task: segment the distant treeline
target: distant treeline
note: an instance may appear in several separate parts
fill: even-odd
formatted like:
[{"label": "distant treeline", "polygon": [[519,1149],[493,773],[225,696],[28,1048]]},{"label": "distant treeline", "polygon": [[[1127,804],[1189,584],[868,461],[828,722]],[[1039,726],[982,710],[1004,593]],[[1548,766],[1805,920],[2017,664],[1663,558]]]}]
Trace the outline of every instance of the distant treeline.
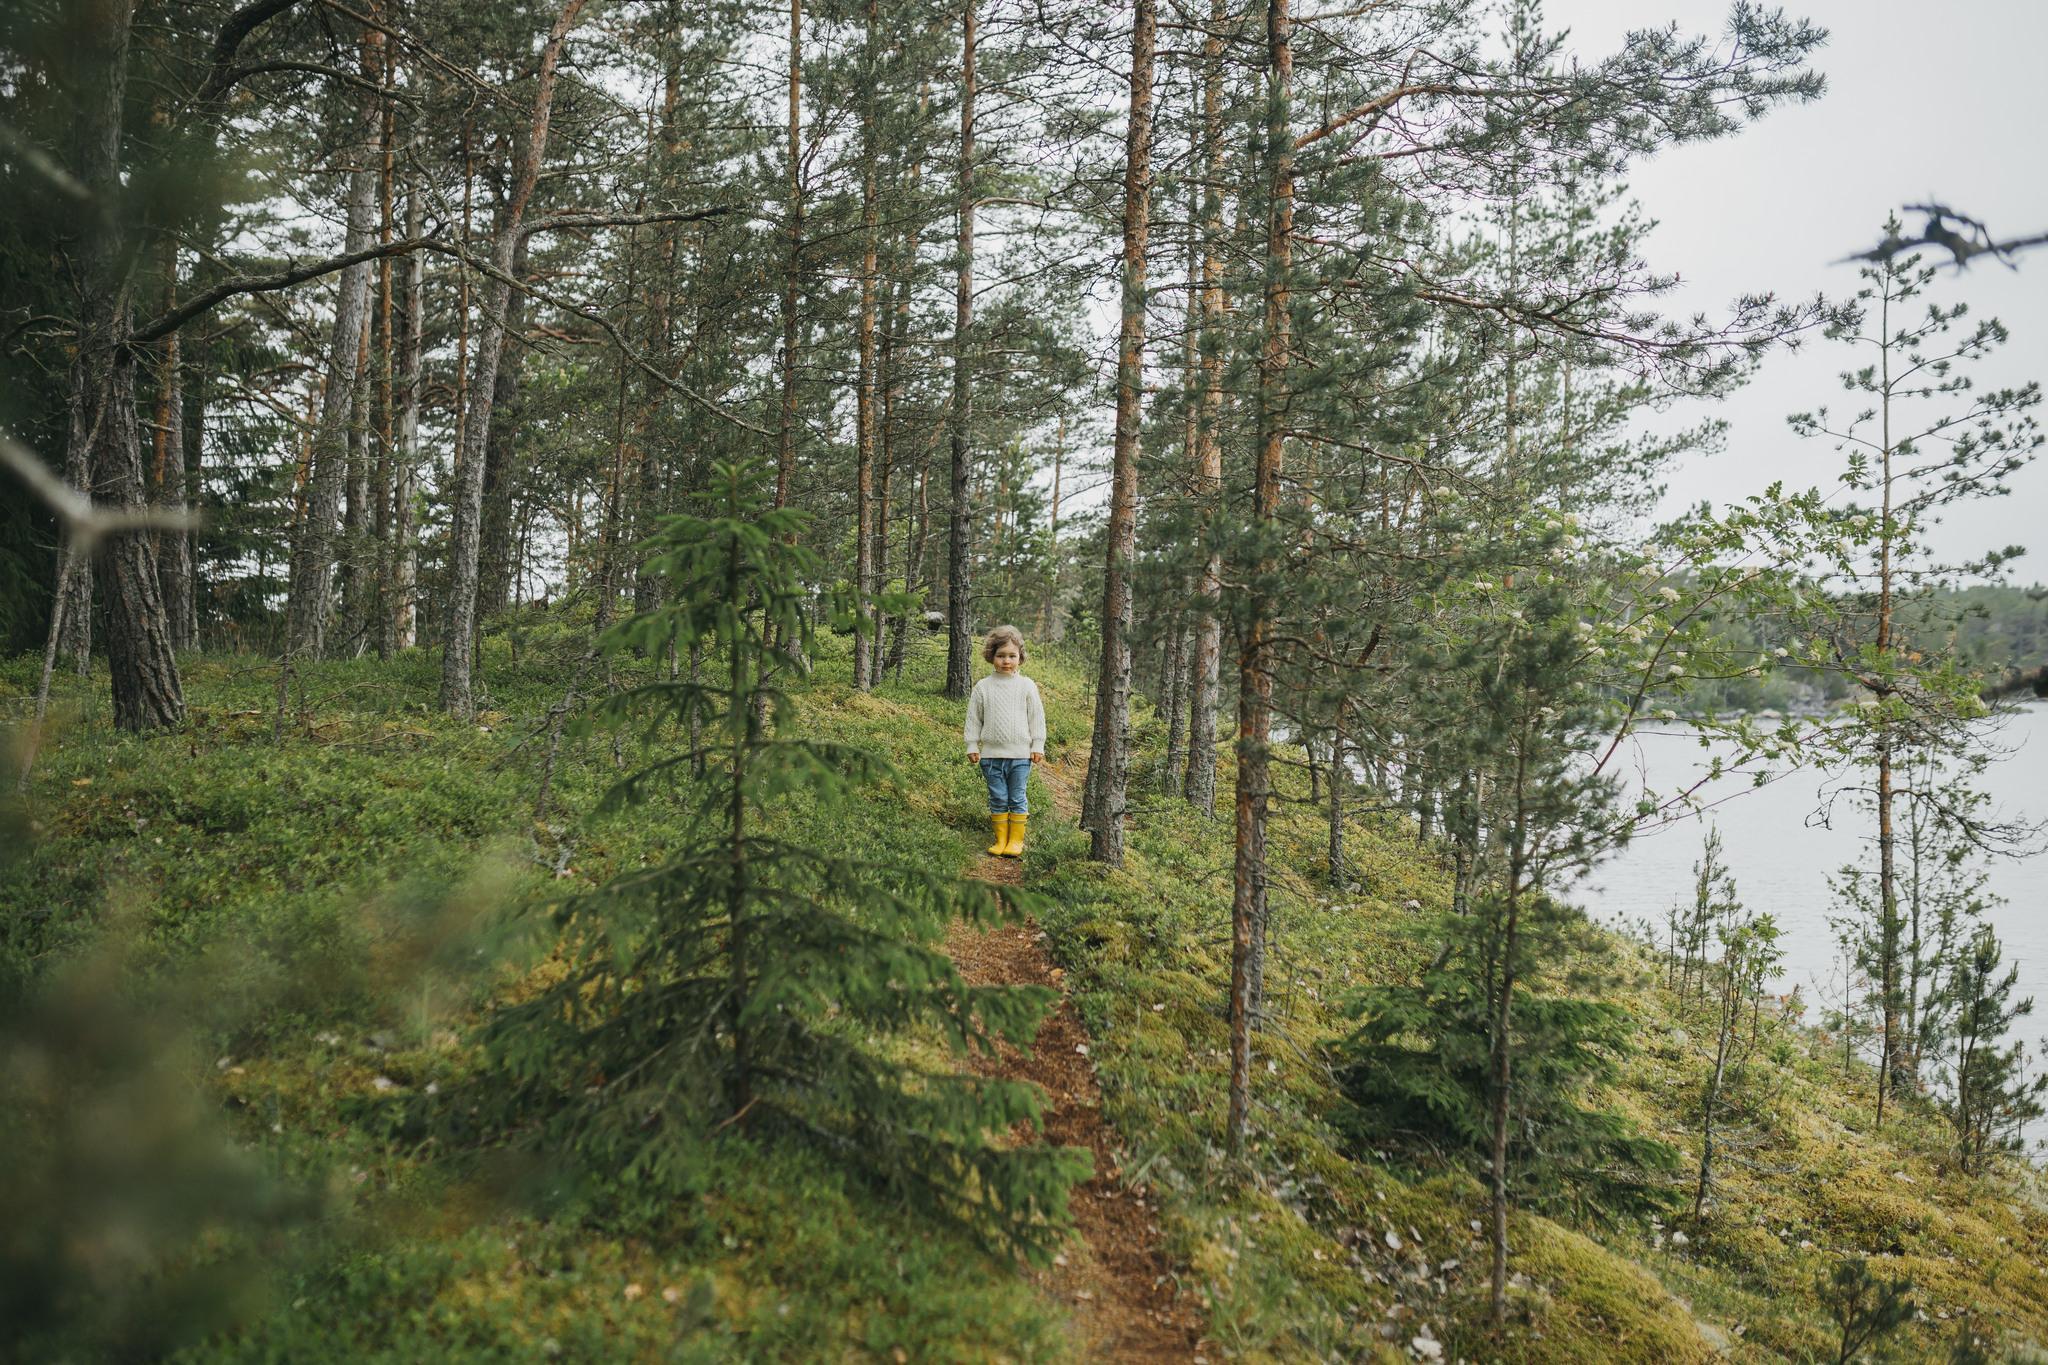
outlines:
[{"label": "distant treeline", "polygon": [[[1933,591],[1901,602],[1897,629],[1920,653],[1950,655],[1964,665],[1994,677],[2011,669],[2035,667],[2048,661],[2048,585],[2026,587],[1981,585],[1958,591]],[[1797,643],[1772,620],[1748,617],[1716,621],[1715,632],[1730,645],[1751,649],[1768,665],[1762,675],[1700,680],[1685,699],[1694,710],[1799,710],[1825,705],[1848,697],[1853,685],[1836,669],[1806,667],[1795,654],[1774,658],[1773,651]]]}]

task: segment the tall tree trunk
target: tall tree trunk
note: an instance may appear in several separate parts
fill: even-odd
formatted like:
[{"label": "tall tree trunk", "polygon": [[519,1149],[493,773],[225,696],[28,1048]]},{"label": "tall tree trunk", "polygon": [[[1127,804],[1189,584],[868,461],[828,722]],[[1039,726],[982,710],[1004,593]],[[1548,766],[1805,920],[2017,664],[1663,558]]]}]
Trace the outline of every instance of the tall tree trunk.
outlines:
[{"label": "tall tree trunk", "polygon": [[[369,568],[375,579],[366,592],[366,646],[376,649],[379,659],[388,659],[392,653],[390,633],[393,542],[393,506],[396,426],[395,409],[396,324],[394,263],[389,257],[379,260],[376,293],[377,460],[371,474],[374,483],[372,539],[375,547]],[[393,240],[395,227],[396,159],[395,101],[389,96],[395,84],[395,65],[387,49],[381,83],[386,92],[382,131],[383,155],[379,178],[379,243],[387,245]]]},{"label": "tall tree trunk", "polygon": [[1463,918],[1469,910],[1472,887],[1476,876],[1479,841],[1479,791],[1477,775],[1469,769],[1462,773],[1448,821],[1453,841],[1453,882],[1452,909],[1455,916]]},{"label": "tall tree trunk", "polygon": [[797,356],[799,337],[798,313],[803,214],[801,132],[802,0],[790,0],[788,74],[786,230],[787,236],[782,302],[781,398],[777,472],[774,505],[777,509],[788,505],[795,473],[797,424]]},{"label": "tall tree trunk", "polygon": [[[632,424],[633,435],[628,451],[631,456],[632,538],[636,544],[652,535],[666,509],[667,482],[662,453],[652,436],[651,425],[665,395],[648,375],[641,404]],[[645,562],[636,560],[633,567],[633,601],[635,613],[651,612],[658,604],[661,586],[660,576],[649,571]],[[646,324],[651,334],[649,347],[666,357],[668,349],[665,295],[666,284],[651,290],[654,302]],[[620,548],[615,526],[611,550],[615,558]],[[620,402],[624,404],[626,375],[622,375]],[[629,276],[628,296],[632,294]]]},{"label": "tall tree trunk", "polygon": [[1488,1175],[1490,1266],[1490,1317],[1496,1331],[1505,1324],[1508,1252],[1508,1141],[1512,1108],[1511,1077],[1512,1051],[1512,998],[1517,979],[1518,919],[1526,867],[1528,734],[1526,725],[1517,737],[1514,810],[1495,971],[1491,981],[1488,1083],[1490,1143]]},{"label": "tall tree trunk", "polygon": [[[398,350],[393,443],[394,457],[390,574],[384,602],[385,642],[379,651],[386,656],[416,643],[416,602],[417,556],[413,515],[419,459],[419,422],[422,397],[425,278],[424,253],[413,252],[405,260],[404,290],[405,316]],[[421,193],[415,185],[407,196],[407,237],[417,237],[421,228]]]},{"label": "tall tree trunk", "polygon": [[373,316],[369,305],[371,292],[366,288],[365,308],[348,429],[347,485],[338,565],[343,627],[341,644],[353,657],[366,648],[374,588],[370,580],[371,549],[370,534],[374,516],[371,501],[371,476],[375,460]]},{"label": "tall tree trunk", "polygon": [[1177,787],[1184,765],[1186,705],[1190,624],[1185,618],[1177,618],[1170,624],[1161,691],[1160,709],[1166,716],[1168,728],[1165,752],[1158,778],[1160,789],[1170,793]]},{"label": "tall tree trunk", "polygon": [[1221,548],[1219,543],[1222,494],[1221,443],[1218,428],[1222,403],[1223,293],[1222,287],[1223,179],[1226,167],[1222,128],[1223,30],[1229,21],[1228,0],[1212,0],[1208,33],[1203,46],[1202,136],[1207,169],[1203,191],[1200,348],[1201,386],[1196,425],[1204,557],[1194,631],[1187,765],[1182,788],[1184,798],[1207,814],[1213,812],[1215,792],[1216,728],[1221,651]]},{"label": "tall tree trunk", "polygon": [[440,701],[442,708],[463,719],[473,715],[472,672],[481,506],[490,414],[485,397],[494,391],[517,246],[523,227],[524,211],[532,195],[545,154],[556,71],[563,44],[587,0],[566,0],[550,31],[541,58],[531,123],[492,256],[499,277],[488,282],[470,387],[474,405],[456,471],[450,539],[448,598],[444,620],[444,661]]},{"label": "tall tree trunk", "polygon": [[1327,798],[1328,806],[1327,871],[1331,888],[1340,890],[1348,881],[1345,852],[1345,797],[1347,781],[1345,745],[1346,703],[1340,700],[1336,711],[1331,740]]},{"label": "tall tree trunk", "polygon": [[[312,440],[305,511],[292,551],[287,608],[287,652],[317,658],[324,652],[334,576],[336,534],[349,456],[349,434],[373,262],[365,261],[340,272],[319,421]],[[376,230],[376,194],[382,157],[380,103],[373,92],[362,97],[352,149],[344,250],[352,253],[367,249]],[[365,65],[369,64],[368,50],[384,36],[374,31],[365,38]]]},{"label": "tall tree trunk", "polygon": [[[480,620],[503,613],[511,599],[515,556],[513,534],[516,496],[521,477],[518,448],[521,409],[520,383],[526,303],[524,290],[512,290],[506,305],[505,331],[512,344],[502,353],[493,389],[485,465],[479,556],[477,613]],[[522,235],[516,240],[511,274],[523,282],[528,270],[528,238]]]},{"label": "tall tree trunk", "polygon": [[[1900,921],[1896,859],[1895,801],[1896,794],[1894,733],[1885,711],[1892,694],[1888,683],[1881,683],[1876,696],[1878,722],[1875,802],[1878,828],[1880,977],[1882,1036],[1875,1119],[1882,1124],[1888,1094],[1907,1078],[1903,1076],[1900,992]],[[1881,679],[1885,676],[1893,646],[1894,450],[1891,429],[1890,397],[1892,392],[1889,310],[1892,292],[1888,283],[1881,300],[1879,335],[1887,343],[1880,346],[1881,434],[1881,502],[1878,613],[1875,647]]]},{"label": "tall tree trunk", "polygon": [[[204,464],[208,401],[210,397],[212,354],[211,346],[201,345],[188,352],[187,377],[183,382],[185,428],[183,442],[185,464],[184,507],[195,511],[201,507],[204,493]],[[173,635],[188,642],[183,647],[196,649],[203,646],[200,624],[201,576],[198,562],[200,545],[193,531],[185,532],[184,610],[187,616],[181,631]]]},{"label": "tall tree trunk", "polygon": [[1137,0],[1134,9],[1123,217],[1123,283],[1118,357],[1117,408],[1106,540],[1105,571],[1095,715],[1083,823],[1091,830],[1091,857],[1112,866],[1121,866],[1128,779],[1133,607],[1131,576],[1134,564],[1146,329],[1154,48],[1156,32],[1156,0]]},{"label": "tall tree trunk", "polygon": [[[62,657],[79,677],[89,675],[92,643],[93,565],[90,554],[75,552],[73,533],[66,527],[60,527],[56,563],[58,589],[52,604],[52,624],[56,639],[54,657]],[[83,366],[74,362],[68,399],[69,420],[65,477],[67,484],[89,495],[93,492],[92,448],[96,435],[91,429],[90,416],[106,399],[79,386],[90,376]]]},{"label": "tall tree trunk", "polygon": [[878,37],[879,17],[877,0],[867,0],[860,83],[864,91],[860,156],[862,180],[861,226],[862,246],[858,332],[857,429],[855,614],[860,623],[854,640],[853,685],[857,690],[868,691],[875,684],[880,642],[867,626],[868,605],[876,594],[876,562],[874,542],[874,477],[876,434],[876,281],[878,265],[877,130]]},{"label": "tall tree trunk", "polygon": [[[901,397],[902,354],[899,336],[900,317],[907,306],[907,264],[905,276],[899,276],[888,322],[883,329],[878,353],[881,405],[878,438],[883,468],[883,505],[880,511],[876,559],[879,575],[887,581],[887,556],[888,518],[894,504],[889,497],[891,471],[896,469],[895,453],[898,439],[897,412]],[[877,643],[883,654],[878,676],[900,670],[907,645],[908,613],[899,610],[883,620],[881,606],[877,605]],[[906,594],[915,588],[915,552],[911,524],[905,519],[903,589]]]},{"label": "tall tree trunk", "polygon": [[1262,955],[1266,900],[1266,808],[1269,792],[1269,742],[1273,677],[1268,656],[1274,555],[1290,338],[1289,297],[1293,224],[1293,153],[1289,112],[1293,60],[1289,0],[1267,0],[1268,84],[1265,124],[1265,162],[1270,179],[1262,349],[1258,373],[1259,439],[1254,466],[1253,531],[1258,540],[1247,591],[1246,622],[1240,644],[1232,931],[1231,1071],[1228,1138],[1231,1151],[1243,1152],[1249,1108],[1250,1033],[1261,1004]]},{"label": "tall tree trunk", "polygon": [[[629,476],[637,479],[644,462],[635,458],[628,435],[627,411],[631,371],[624,363],[620,364],[613,416],[613,460],[600,510],[597,559],[593,577],[596,586],[595,629],[600,633],[610,625],[617,605],[621,552],[626,523],[625,513]],[[630,249],[626,254],[625,294],[633,295],[639,254]],[[636,611],[639,580],[648,575],[636,572]],[[638,507],[643,517],[647,509],[644,496]]]},{"label": "tall tree trunk", "polygon": [[870,554],[876,596],[869,606],[869,627],[872,633],[871,653],[875,683],[885,676],[885,643],[888,618],[882,598],[889,585],[890,519],[895,507],[892,491],[900,480],[894,461],[893,402],[884,377],[889,371],[889,329],[885,323],[878,341],[876,384],[880,407],[876,415],[877,468],[875,478],[875,497]]},{"label": "tall tree trunk", "polygon": [[[928,574],[929,544],[931,529],[929,481],[936,442],[930,440],[921,443],[918,466],[912,490],[914,503],[907,516],[905,554],[905,591],[913,591]],[[914,626],[908,617],[898,616],[888,667],[900,682],[908,651],[907,639],[912,630],[924,626],[921,621]]]},{"label": "tall tree trunk", "polygon": [[[903,392],[903,376],[908,351],[911,289],[917,273],[919,229],[915,222],[904,223],[897,244],[892,319],[882,339],[882,443],[885,465],[892,465],[897,430],[896,414]],[[912,487],[916,505],[905,514],[903,587],[906,595],[917,590],[928,529],[927,482],[930,468],[931,442],[919,442],[920,453]],[[883,669],[900,680],[907,655],[907,644],[911,623],[906,611],[892,617],[888,649]],[[923,167],[922,155],[912,155],[908,176],[908,199],[917,202]],[[917,106],[917,125],[923,126],[929,107],[930,79],[921,80]],[[880,534],[887,536],[886,524]]]},{"label": "tall tree trunk", "polygon": [[[183,511],[188,504],[184,371],[180,334],[174,331],[165,337],[159,349],[160,367],[154,438],[155,452],[154,489],[156,500],[163,506]],[[193,648],[191,539],[189,529],[158,532],[156,539],[159,584],[166,620],[166,633],[174,651]],[[166,239],[164,257],[167,304],[175,302],[177,291],[177,253],[175,240]]]},{"label": "tall tree trunk", "polygon": [[[133,0],[93,0],[95,22],[81,29],[92,34],[77,120],[78,178],[93,197],[76,255],[81,291],[71,382],[71,407],[65,469],[100,502],[129,510],[146,503],[136,403],[135,361],[129,341],[132,326],[131,263],[122,231],[121,147],[128,51],[134,19]],[[160,594],[152,533],[131,531],[105,538],[100,549],[114,718],[117,727],[137,732],[177,726],[184,717],[182,690]],[[76,608],[76,565],[71,576],[60,572],[61,601]],[[76,649],[83,626],[70,631]]]},{"label": "tall tree trunk", "polygon": [[[670,395],[651,375],[644,375],[642,403],[634,425],[639,457],[636,505],[637,539],[653,535],[660,517],[669,512],[679,476],[686,484],[694,480],[695,454],[678,459],[678,442],[665,431],[656,433]],[[656,250],[641,295],[647,313],[648,352],[656,358],[661,373],[673,379],[682,371],[675,349],[674,301],[678,294],[679,236],[675,224],[656,228]],[[664,70],[659,153],[649,152],[659,169],[654,181],[661,195],[673,194],[684,138],[678,115],[683,76],[678,55],[671,51]],[[634,607],[637,613],[651,612],[660,604],[664,581],[643,562],[635,562]],[[709,316],[700,307],[689,352],[696,351],[709,324]],[[701,240],[696,261],[697,278],[702,281],[703,255]],[[693,298],[701,295],[701,290],[688,291]]]},{"label": "tall tree trunk", "polygon": [[971,526],[970,486],[971,380],[970,370],[973,293],[974,227],[974,121],[977,0],[963,0],[962,64],[957,216],[957,265],[951,421],[951,454],[947,588],[948,657],[944,696],[964,700],[972,684],[972,601],[969,562]]},{"label": "tall tree trunk", "polygon": [[1052,484],[1049,505],[1048,557],[1050,564],[1045,598],[1042,604],[1038,633],[1043,640],[1057,641],[1064,635],[1059,602],[1059,591],[1062,578],[1058,536],[1066,430],[1066,413],[1063,407],[1057,417]]}]

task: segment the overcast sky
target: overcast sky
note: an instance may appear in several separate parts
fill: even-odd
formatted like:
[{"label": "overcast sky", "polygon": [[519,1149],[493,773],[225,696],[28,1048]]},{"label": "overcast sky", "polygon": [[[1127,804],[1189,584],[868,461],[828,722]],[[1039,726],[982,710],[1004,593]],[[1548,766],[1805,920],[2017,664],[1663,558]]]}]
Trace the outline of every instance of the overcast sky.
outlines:
[{"label": "overcast sky", "polygon": [[[1631,189],[1659,225],[1647,247],[1651,264],[1684,277],[1675,308],[1719,313],[1739,293],[1770,290],[1786,298],[1852,293],[1858,283],[1854,266],[1828,263],[1875,243],[1886,211],[1907,202],[1940,202],[1985,221],[1999,238],[2048,232],[2048,4],[2041,0],[1953,0],[1937,5],[1890,0],[1785,0],[1786,7],[1831,31],[1819,60],[1829,91],[1814,104],[1779,110],[1733,139],[1673,150],[1631,168]],[[1786,413],[1845,402],[1837,380],[1850,349],[1816,340],[1796,354],[1774,354],[1751,385],[1713,408],[1731,425],[1725,451],[1692,458],[1672,475],[1666,511],[1707,498],[1719,503],[1760,489],[1774,479],[1831,486],[1838,459],[1825,441],[1799,441],[1785,425]],[[1974,316],[1996,316],[2011,330],[2011,342],[1983,371],[1982,385],[2048,378],[2048,246],[2020,255],[2018,272],[1984,259],[1962,274],[1945,270],[1932,292],[1938,300],[1968,302]],[[2017,582],[2048,582],[2048,459],[2041,459],[2014,483],[2012,496],[1951,514],[1934,539],[1937,552],[1957,556],[2012,542],[2033,548],[2012,570]],[[1724,32],[1727,0],[1549,0],[1549,26],[1571,30],[1573,48],[1589,61],[1612,50],[1628,29],[1669,20],[1692,32]],[[1700,415],[1699,404],[1671,419]]]}]

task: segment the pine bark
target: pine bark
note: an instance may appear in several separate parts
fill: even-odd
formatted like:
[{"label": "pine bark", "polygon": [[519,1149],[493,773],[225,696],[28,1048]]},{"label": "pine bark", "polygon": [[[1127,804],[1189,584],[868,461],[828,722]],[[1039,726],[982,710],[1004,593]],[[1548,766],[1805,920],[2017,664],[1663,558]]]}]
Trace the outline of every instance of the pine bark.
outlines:
[{"label": "pine bark", "polygon": [[[855,610],[863,627],[867,626],[868,606],[876,594],[876,558],[874,540],[874,479],[876,444],[876,320],[879,222],[877,196],[877,34],[879,16],[877,0],[868,0],[865,16],[862,129],[860,158],[862,178],[861,230],[862,238],[858,340],[856,463],[856,535]],[[860,691],[871,690],[876,680],[879,640],[871,629],[857,629],[854,643],[853,686]]]},{"label": "pine bark", "polygon": [[[324,651],[333,593],[337,533],[349,457],[349,433],[357,386],[362,330],[375,265],[367,261],[340,272],[319,420],[312,439],[304,514],[293,545],[287,603],[287,652],[317,659]],[[362,99],[352,151],[344,251],[353,253],[368,248],[376,229],[376,192],[381,161],[379,100],[371,93]],[[364,43],[382,43],[382,34],[373,33]]]},{"label": "pine bark", "polygon": [[1152,95],[1156,17],[1155,0],[1137,0],[1134,11],[1123,217],[1123,283],[1118,355],[1117,407],[1105,552],[1105,571],[1095,715],[1083,822],[1091,831],[1091,857],[1110,866],[1121,866],[1128,783],[1133,609],[1131,576],[1134,562],[1143,394],[1151,183]]},{"label": "pine bark", "polygon": [[[1876,1102],[1876,1122],[1882,1124],[1889,1094],[1913,1079],[1904,1072],[1900,987],[1900,919],[1896,857],[1895,803],[1896,799],[1894,734],[1885,710],[1893,693],[1888,683],[1881,683],[1875,693],[1877,724],[1875,805],[1878,829],[1879,875],[1879,966],[1883,1031]],[[1875,651],[1881,663],[1878,673],[1882,679],[1893,649],[1894,453],[1890,406],[1892,386],[1889,308],[1892,292],[1888,285],[1881,300],[1879,333],[1888,343],[1880,346],[1881,436],[1881,480],[1879,592]]]},{"label": "pine bark", "polygon": [[[523,290],[512,289],[506,304],[505,328],[512,345],[502,353],[493,389],[484,472],[483,505],[480,533],[477,612],[480,620],[503,613],[511,599],[515,576],[514,517],[516,496],[521,477],[518,440],[521,418],[520,373],[524,350],[520,338],[525,324],[526,298]],[[515,279],[525,280],[528,268],[528,238],[520,236],[515,245],[511,272]]]},{"label": "pine bark", "polygon": [[[173,331],[159,344],[159,384],[154,436],[155,455],[154,488],[157,503],[168,508],[184,511],[188,501],[184,372],[180,333]],[[194,648],[190,530],[158,531],[156,538],[159,584],[169,641],[174,651]],[[177,253],[175,243],[167,240],[164,256],[167,301],[174,303],[177,291]]]},{"label": "pine bark", "polygon": [[1508,1143],[1512,1113],[1512,1003],[1518,975],[1519,913],[1527,875],[1529,733],[1526,724],[1516,738],[1514,785],[1515,802],[1509,834],[1507,876],[1493,956],[1494,967],[1490,976],[1488,1089],[1490,1149],[1488,1166],[1491,1324],[1497,1331],[1505,1325],[1508,1266]]},{"label": "pine bark", "polygon": [[781,308],[782,337],[781,360],[781,404],[778,437],[778,456],[774,506],[779,509],[788,505],[795,473],[797,422],[797,355],[799,343],[798,311],[804,203],[801,175],[802,0],[790,0],[788,75],[786,226],[787,239]]},{"label": "pine bark", "polygon": [[353,658],[366,648],[375,592],[371,531],[374,521],[370,478],[375,461],[375,447],[371,290],[366,284],[364,314],[348,428],[347,482],[338,565],[342,628],[339,644]]},{"label": "pine bark", "polygon": [[1345,733],[1346,708],[1341,701],[1337,711],[1331,741],[1327,799],[1328,820],[1326,866],[1330,885],[1333,889],[1342,888],[1348,880],[1345,850],[1345,799],[1347,784]]},{"label": "pine bark", "polygon": [[[95,0],[91,37],[78,122],[78,178],[93,196],[95,210],[86,214],[75,256],[81,285],[65,469],[101,503],[136,510],[146,502],[131,333],[133,329],[131,261],[122,229],[121,147],[128,53],[134,20],[133,0]],[[182,690],[160,594],[153,534],[131,531],[104,538],[99,547],[114,717],[117,727],[138,732],[176,727],[184,717]],[[84,639],[86,611],[66,611],[57,633],[70,621],[73,648]],[[68,577],[60,573],[67,608],[77,608],[78,564]]]},{"label": "pine bark", "polygon": [[1276,568],[1271,547],[1275,542],[1290,335],[1289,302],[1293,224],[1293,153],[1289,118],[1293,57],[1289,0],[1269,0],[1267,12],[1268,81],[1265,148],[1270,188],[1268,215],[1265,305],[1258,379],[1259,437],[1254,466],[1253,533],[1259,538],[1247,587],[1246,622],[1240,645],[1232,928],[1231,1067],[1228,1126],[1229,1149],[1243,1152],[1249,1115],[1250,1033],[1261,1003],[1262,956],[1266,903],[1266,820],[1269,791],[1269,747],[1273,677],[1268,652],[1273,617],[1269,597]]},{"label": "pine bark", "polygon": [[[392,651],[389,633],[395,453],[396,279],[393,260],[386,258],[379,262],[376,291],[377,460],[371,474],[373,482],[372,550],[367,571],[373,576],[366,595],[365,646],[376,650],[379,658],[389,658]],[[394,239],[396,179],[395,114],[388,94],[394,83],[394,67],[388,56],[382,70],[382,85],[387,92],[381,133],[383,154],[379,177],[379,244],[387,245]]]},{"label": "pine bark", "polygon": [[1055,642],[1063,638],[1063,623],[1058,594],[1062,575],[1058,539],[1066,431],[1066,413],[1063,407],[1057,417],[1051,488],[1048,512],[1048,556],[1051,566],[1044,600],[1041,605],[1038,633],[1042,639]]},{"label": "pine bark", "polygon": [[[892,453],[897,430],[896,413],[902,397],[909,340],[911,288],[917,273],[919,226],[914,222],[904,223],[896,248],[897,265],[891,321],[884,331],[879,362],[882,370],[882,442],[885,464],[895,464]],[[907,595],[918,588],[929,527],[927,486],[933,442],[920,442],[916,473],[908,478],[916,504],[905,514],[903,587]],[[911,620],[905,611],[891,617],[889,645],[882,670],[899,678],[906,661]],[[909,201],[918,202],[923,166],[922,155],[912,155],[907,180]],[[917,122],[923,126],[929,106],[930,80],[921,81],[917,105]]]},{"label": "pine bark", "polygon": [[[404,279],[404,317],[397,349],[394,403],[392,517],[389,568],[382,615],[384,636],[379,653],[386,657],[417,642],[415,592],[417,564],[413,514],[419,458],[419,421],[422,398],[425,271],[423,254],[415,251],[406,257]],[[407,237],[417,237],[421,224],[421,193],[415,186],[407,196]]]},{"label": "pine bark", "polygon": [[1162,679],[1160,710],[1166,717],[1168,728],[1164,757],[1158,777],[1159,786],[1170,794],[1176,786],[1183,768],[1185,753],[1190,625],[1185,619],[1176,619],[1170,627]]},{"label": "pine bark", "polygon": [[480,521],[490,415],[487,396],[494,392],[511,288],[510,284],[526,206],[531,198],[545,153],[557,65],[569,30],[575,23],[587,0],[567,0],[553,23],[541,57],[530,130],[521,149],[505,214],[492,249],[497,275],[488,282],[469,388],[473,406],[456,472],[450,542],[448,598],[444,622],[444,653],[440,705],[450,713],[466,719],[475,712],[472,687],[473,639],[476,617]]},{"label": "pine bark", "polygon": [[1223,72],[1223,31],[1229,20],[1227,0],[1212,0],[1209,27],[1203,47],[1202,134],[1208,173],[1203,191],[1200,354],[1201,388],[1197,412],[1198,489],[1204,550],[1192,644],[1188,753],[1182,791],[1185,799],[1206,813],[1213,813],[1216,777],[1216,716],[1220,686],[1221,634],[1221,568],[1220,524],[1222,496],[1221,442],[1218,430],[1222,403],[1223,290],[1222,286],[1223,178],[1226,167],[1222,120]]},{"label": "pine bark", "polygon": [[972,599],[969,560],[971,529],[971,369],[974,243],[974,129],[977,0],[964,0],[962,26],[961,104],[958,179],[955,316],[951,414],[947,594],[948,655],[944,695],[954,700],[965,699],[972,684]]},{"label": "pine bark", "polygon": [[[184,507],[195,510],[202,506],[205,482],[204,462],[206,453],[207,413],[211,384],[211,348],[202,344],[187,356],[186,377],[181,384],[184,395]],[[192,531],[185,532],[184,624],[173,630],[174,645],[180,638],[187,643],[177,647],[199,649],[203,643],[200,627],[200,602],[203,597],[198,544]]]}]

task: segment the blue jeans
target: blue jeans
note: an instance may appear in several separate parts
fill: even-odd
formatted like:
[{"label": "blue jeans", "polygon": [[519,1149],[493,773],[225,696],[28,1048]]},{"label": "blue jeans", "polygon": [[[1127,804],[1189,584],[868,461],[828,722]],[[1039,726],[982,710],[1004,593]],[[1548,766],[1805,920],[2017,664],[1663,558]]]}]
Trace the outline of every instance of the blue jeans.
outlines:
[{"label": "blue jeans", "polygon": [[989,790],[989,813],[994,814],[1005,813],[1028,814],[1026,787],[1032,765],[1029,759],[981,758],[978,763]]}]

